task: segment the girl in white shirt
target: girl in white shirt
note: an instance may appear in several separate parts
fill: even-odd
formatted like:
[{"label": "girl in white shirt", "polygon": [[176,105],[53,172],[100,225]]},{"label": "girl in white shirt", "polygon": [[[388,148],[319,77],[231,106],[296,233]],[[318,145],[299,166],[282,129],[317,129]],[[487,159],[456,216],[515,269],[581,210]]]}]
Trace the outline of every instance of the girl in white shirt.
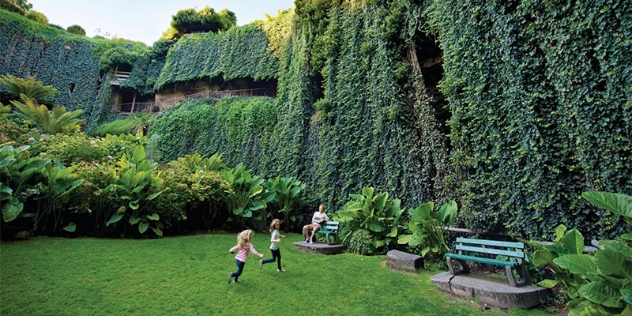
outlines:
[{"label": "girl in white shirt", "polygon": [[285,236],[279,233],[280,225],[280,219],[275,219],[271,222],[269,231],[271,232],[271,244],[270,249],[272,254],[272,258],[260,260],[260,270],[264,264],[273,262],[278,259],[277,263],[278,267],[277,271],[284,272],[281,265],[281,257],[280,250],[278,244],[281,240],[281,238],[285,238]]}]

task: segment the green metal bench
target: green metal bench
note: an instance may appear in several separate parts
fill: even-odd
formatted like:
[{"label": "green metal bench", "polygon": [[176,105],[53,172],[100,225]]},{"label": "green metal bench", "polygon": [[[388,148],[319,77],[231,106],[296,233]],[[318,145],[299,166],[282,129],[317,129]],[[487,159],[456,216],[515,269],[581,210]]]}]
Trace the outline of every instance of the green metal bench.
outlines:
[{"label": "green metal bench", "polygon": [[[326,236],[326,240],[328,245],[331,244],[330,240],[330,236],[333,236],[333,239],[334,243],[339,243],[339,238],[338,234],[339,226],[339,222],[333,221],[327,221],[322,224],[320,229],[315,233],[320,234],[321,234]],[[311,234],[312,230],[313,229],[311,229],[307,232]]]},{"label": "green metal bench", "polygon": [[[449,269],[451,274],[456,275],[465,273],[469,273],[469,267],[465,261],[469,261],[505,267],[505,272],[511,286],[517,287],[531,284],[531,280],[527,275],[524,263],[525,253],[524,254],[525,245],[521,242],[510,242],[480,239],[463,238],[459,237],[456,241],[456,249],[459,253],[448,253],[445,255]],[[484,254],[495,255],[495,258],[480,257],[479,254]],[[519,278],[517,280],[514,270],[515,270]],[[503,255],[506,259],[502,259]]]}]

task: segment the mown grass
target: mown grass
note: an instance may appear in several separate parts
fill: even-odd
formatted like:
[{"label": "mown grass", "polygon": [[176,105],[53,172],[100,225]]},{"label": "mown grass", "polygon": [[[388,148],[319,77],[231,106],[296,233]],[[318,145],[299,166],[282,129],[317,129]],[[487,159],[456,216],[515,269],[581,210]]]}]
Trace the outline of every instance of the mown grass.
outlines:
[{"label": "mown grass", "polygon": [[[301,240],[299,234],[288,234],[281,244],[281,253],[285,272],[277,272],[275,263],[265,265],[260,271],[258,258],[250,255],[239,283],[227,283],[228,274],[236,269],[233,255],[227,252],[236,242],[236,234],[205,234],[193,236],[142,240],[81,238],[71,239],[40,237],[18,242],[5,242],[0,245],[0,315],[307,315],[315,313],[325,315],[522,315],[542,314],[541,310],[503,310],[496,308],[484,310],[474,301],[452,297],[436,288],[430,280],[432,273],[423,271],[417,275],[394,272],[384,266],[385,256],[365,257],[353,254],[344,254],[328,256],[303,253],[290,242]],[[270,257],[268,235],[257,233],[253,239],[253,246],[266,257]]]}]

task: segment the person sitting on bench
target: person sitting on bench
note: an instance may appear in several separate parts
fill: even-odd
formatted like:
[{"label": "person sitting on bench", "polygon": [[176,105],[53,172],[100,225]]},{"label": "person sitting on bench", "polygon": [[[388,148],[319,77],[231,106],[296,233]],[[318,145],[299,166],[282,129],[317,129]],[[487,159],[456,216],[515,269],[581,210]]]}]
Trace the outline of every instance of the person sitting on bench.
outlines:
[{"label": "person sitting on bench", "polygon": [[[317,231],[321,228],[321,224],[329,220],[328,216],[324,212],[324,205],[320,203],[319,207],[319,211],[315,212],[312,218],[311,224],[308,224],[303,227],[303,235],[305,239],[305,243],[313,244],[313,238]],[[308,233],[311,228],[312,232],[311,235],[308,239]]]}]

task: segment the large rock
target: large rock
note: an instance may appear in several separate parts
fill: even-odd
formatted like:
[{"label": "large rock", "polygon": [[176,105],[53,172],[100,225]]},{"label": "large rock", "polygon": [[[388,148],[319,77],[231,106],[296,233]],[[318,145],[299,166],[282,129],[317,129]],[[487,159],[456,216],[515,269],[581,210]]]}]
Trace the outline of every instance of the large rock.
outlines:
[{"label": "large rock", "polygon": [[387,254],[387,265],[391,267],[391,269],[398,271],[411,272],[417,272],[418,269],[423,267],[424,264],[423,259],[421,256],[396,250],[390,250]]}]

